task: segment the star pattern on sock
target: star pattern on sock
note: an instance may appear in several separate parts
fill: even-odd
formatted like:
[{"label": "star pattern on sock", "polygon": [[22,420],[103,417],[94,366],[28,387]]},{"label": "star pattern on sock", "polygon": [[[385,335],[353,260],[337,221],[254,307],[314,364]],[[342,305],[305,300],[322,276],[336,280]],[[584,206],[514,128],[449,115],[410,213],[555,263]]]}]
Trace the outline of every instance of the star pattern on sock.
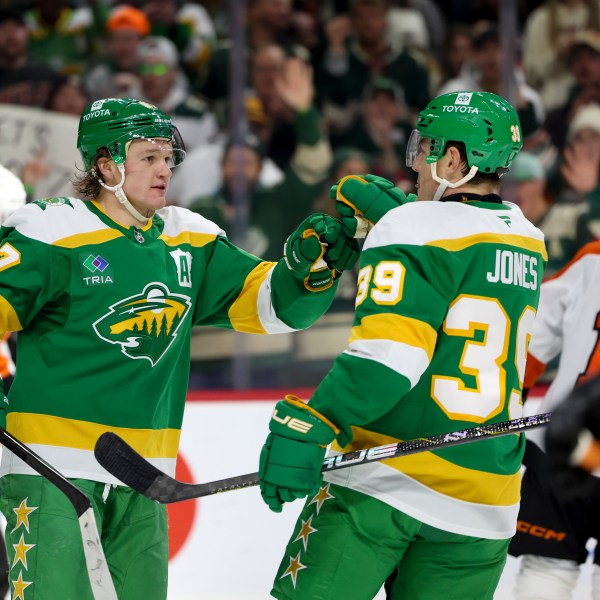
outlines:
[{"label": "star pattern on sock", "polygon": [[17,530],[20,526],[24,526],[28,534],[30,532],[29,525],[29,515],[33,512],[39,508],[32,506],[31,507],[27,505],[28,497],[21,501],[20,505],[16,508],[12,509],[17,517],[16,523],[14,527],[11,532],[12,533]]},{"label": "star pattern on sock", "polygon": [[307,567],[300,562],[300,557],[301,551],[294,557],[290,557],[290,564],[286,570],[280,578],[280,580],[290,575],[294,589],[296,588],[297,576],[299,571]]},{"label": "star pattern on sock", "polygon": [[294,542],[302,540],[305,553],[308,545],[308,539],[311,534],[317,531],[317,529],[312,527],[312,520],[314,515],[310,515],[310,517],[306,520],[302,520],[302,525],[299,532],[297,536],[293,541]]},{"label": "star pattern on sock", "polygon": [[12,595],[13,600],[25,600],[24,590],[34,582],[24,581],[22,575],[22,571],[20,571],[17,580],[12,580],[11,582],[13,586],[13,597]]},{"label": "star pattern on sock", "polygon": [[316,513],[319,514],[321,508],[324,502],[335,497],[329,492],[330,484],[326,483],[320,488],[318,492],[309,503],[309,506],[316,503]]},{"label": "star pattern on sock", "polygon": [[15,567],[19,561],[23,566],[27,570],[28,569],[26,556],[28,551],[36,545],[34,544],[29,544],[25,543],[24,537],[24,533],[21,533],[20,541],[16,544],[12,544],[15,551],[15,555],[11,569]]}]

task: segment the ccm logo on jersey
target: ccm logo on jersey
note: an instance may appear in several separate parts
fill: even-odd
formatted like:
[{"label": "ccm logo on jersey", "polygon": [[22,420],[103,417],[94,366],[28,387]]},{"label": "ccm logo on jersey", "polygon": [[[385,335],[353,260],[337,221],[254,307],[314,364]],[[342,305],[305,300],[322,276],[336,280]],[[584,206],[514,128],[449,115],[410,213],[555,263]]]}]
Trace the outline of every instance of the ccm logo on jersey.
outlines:
[{"label": "ccm logo on jersey", "polygon": [[279,418],[277,414],[276,408],[272,416],[272,419],[288,427],[293,430],[304,434],[308,432],[314,425],[294,417],[287,416],[283,418]]},{"label": "ccm logo on jersey", "polygon": [[563,541],[567,537],[567,533],[563,532],[559,532],[526,522],[527,521],[518,520],[517,525],[517,529],[519,532],[528,534],[548,540],[549,539],[554,539],[558,541]]},{"label": "ccm logo on jersey", "polygon": [[492,270],[487,272],[487,281],[491,283],[498,283],[515,285],[532,290],[537,290],[538,284],[538,276],[536,268],[538,264],[538,258],[523,253],[507,250],[496,249],[495,264]]}]

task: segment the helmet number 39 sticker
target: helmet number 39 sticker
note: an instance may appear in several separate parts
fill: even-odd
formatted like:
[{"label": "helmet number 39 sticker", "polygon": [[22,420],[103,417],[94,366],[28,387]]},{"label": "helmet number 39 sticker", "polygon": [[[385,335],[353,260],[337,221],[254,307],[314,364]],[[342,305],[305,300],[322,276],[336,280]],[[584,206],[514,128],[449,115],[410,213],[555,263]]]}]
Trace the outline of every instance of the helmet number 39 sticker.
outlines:
[{"label": "helmet number 39 sticker", "polygon": [[510,127],[511,133],[511,137],[513,142],[520,142],[521,138],[520,130],[518,125],[511,125]]},{"label": "helmet number 39 sticker", "polygon": [[19,264],[21,260],[21,256],[20,252],[13,247],[10,243],[6,242],[0,247],[0,271],[4,270],[11,267]]}]

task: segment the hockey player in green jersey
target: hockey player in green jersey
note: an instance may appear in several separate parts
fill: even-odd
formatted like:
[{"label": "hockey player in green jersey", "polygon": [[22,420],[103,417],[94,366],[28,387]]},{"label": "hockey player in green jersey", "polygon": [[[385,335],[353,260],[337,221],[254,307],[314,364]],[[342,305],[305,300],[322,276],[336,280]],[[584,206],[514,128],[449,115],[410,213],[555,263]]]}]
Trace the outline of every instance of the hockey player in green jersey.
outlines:
[{"label": "hockey player in green jersey", "polygon": [[[100,433],[113,430],[160,468],[174,474],[189,374],[191,326],[216,326],[257,334],[289,332],[310,326],[329,308],[339,273],[353,265],[358,256],[357,242],[343,233],[340,222],[326,215],[310,215],[286,241],[284,258],[275,263],[266,262],[232,245],[217,225],[190,211],[164,204],[172,170],[185,156],[183,144],[169,117],[150,104],[128,99],[108,99],[92,102],[81,116],[77,143],[86,169],[76,186],[88,200],[57,198],[35,201],[13,214],[0,231],[0,331],[18,331],[18,372],[1,412],[3,426],[87,492],[92,501],[110,571],[120,600],[165,600],[167,593],[168,540],[165,508],[121,485],[95,462],[93,450]],[[61,493],[5,449],[1,457],[0,506],[7,520],[6,537],[14,595],[24,600],[92,600],[76,514]]]},{"label": "hockey player in green jersey", "polygon": [[347,452],[514,418],[522,414],[521,393],[527,347],[546,258],[543,236],[513,203],[503,202],[498,193],[500,178],[522,146],[519,120],[511,104],[491,93],[448,93],[432,100],[420,114],[408,147],[407,164],[418,174],[417,202],[410,202],[380,178],[350,176],[339,181],[333,192],[343,207],[344,221],[352,231],[358,229],[347,207],[371,227],[361,255],[354,323],[348,345],[306,404],[291,395],[276,405],[260,458],[259,472],[262,497],[272,510],[280,511],[284,502],[308,496],[276,576],[272,594],[275,598],[371,600],[387,579],[389,598],[408,600],[491,600],[505,563],[509,541],[516,529],[524,435],[515,435],[333,471],[320,475],[326,446],[333,452]]}]

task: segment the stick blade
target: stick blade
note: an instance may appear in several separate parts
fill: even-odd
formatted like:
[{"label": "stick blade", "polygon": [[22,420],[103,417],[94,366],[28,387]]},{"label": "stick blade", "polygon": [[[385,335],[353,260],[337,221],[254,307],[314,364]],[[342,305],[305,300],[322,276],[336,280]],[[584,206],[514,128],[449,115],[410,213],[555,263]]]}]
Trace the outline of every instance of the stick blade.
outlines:
[{"label": "stick blade", "polygon": [[97,462],[110,473],[125,484],[141,494],[145,495],[156,479],[164,474],[145,459],[133,449],[117,435],[112,432],[105,432],[98,438],[94,452]]}]

